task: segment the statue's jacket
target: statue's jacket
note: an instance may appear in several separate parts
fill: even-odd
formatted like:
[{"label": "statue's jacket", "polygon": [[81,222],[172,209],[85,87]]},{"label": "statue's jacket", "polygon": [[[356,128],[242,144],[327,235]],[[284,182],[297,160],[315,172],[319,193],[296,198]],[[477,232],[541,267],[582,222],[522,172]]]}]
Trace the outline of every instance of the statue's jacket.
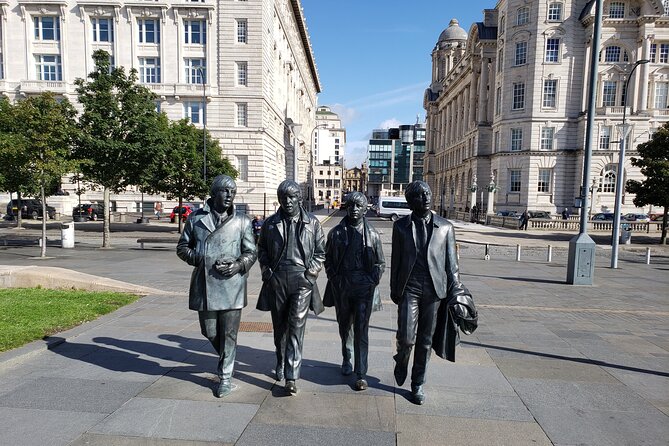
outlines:
[{"label": "statue's jacket", "polygon": [[[258,242],[258,259],[261,270],[263,284],[258,299],[256,309],[263,311],[271,311],[275,297],[271,279],[281,259],[283,253],[286,248],[286,240],[284,232],[284,225],[279,211],[266,219],[263,224]],[[317,277],[323,266],[325,258],[325,237],[318,219],[301,208],[297,231],[298,235],[297,243],[306,267],[305,276],[313,285],[311,296],[310,309],[316,314],[320,314],[324,309],[320,293],[316,281]]]},{"label": "statue's jacket", "polygon": [[[342,261],[347,254],[349,246],[349,238],[347,232],[347,218],[345,217],[328,234],[326,246],[325,271],[328,278],[323,300],[324,306],[329,307],[334,306],[336,302],[343,294],[340,286],[344,286],[340,273]],[[363,237],[363,261],[365,272],[369,274],[376,285],[373,292],[372,311],[382,310],[379,288],[378,284],[385,269],[385,259],[382,248],[382,243],[379,234],[374,227],[368,224],[367,219],[363,217],[364,232]]]},{"label": "statue's jacket", "polygon": [[[189,308],[198,311],[211,311],[241,309],[247,305],[247,280],[248,272],[257,259],[257,251],[250,218],[243,214],[235,211],[234,205],[229,208],[227,217],[217,229],[214,215],[211,211],[211,198],[204,207],[189,216],[177,246],[177,255],[183,260],[194,267],[191,278],[189,294]],[[236,261],[242,262],[242,271],[234,276],[226,278],[215,269],[215,262]]]},{"label": "statue's jacket", "polygon": [[[477,312],[471,295],[460,279],[453,224],[433,213],[432,220],[432,235],[428,243],[427,262],[437,296],[441,300],[432,347],[436,354],[450,361],[455,361],[455,347],[459,342],[458,326],[467,334],[473,333],[477,323]],[[397,219],[393,226],[390,287],[391,291],[391,300],[399,305],[417,257],[416,231],[410,215]],[[452,310],[456,303],[467,309],[466,313],[457,314]]]}]

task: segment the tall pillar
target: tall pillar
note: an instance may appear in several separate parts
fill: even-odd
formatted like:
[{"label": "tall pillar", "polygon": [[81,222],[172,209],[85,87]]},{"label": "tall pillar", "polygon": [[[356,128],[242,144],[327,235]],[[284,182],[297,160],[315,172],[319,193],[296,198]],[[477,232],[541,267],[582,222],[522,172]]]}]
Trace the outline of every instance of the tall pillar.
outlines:
[{"label": "tall pillar", "polygon": [[[649,64],[643,64],[640,68],[641,71],[640,76],[640,91],[638,96],[640,100],[639,111],[646,111],[648,107],[648,100]],[[642,59],[649,59],[650,55],[650,49],[651,41],[654,40],[654,34],[647,34],[642,40]]]}]

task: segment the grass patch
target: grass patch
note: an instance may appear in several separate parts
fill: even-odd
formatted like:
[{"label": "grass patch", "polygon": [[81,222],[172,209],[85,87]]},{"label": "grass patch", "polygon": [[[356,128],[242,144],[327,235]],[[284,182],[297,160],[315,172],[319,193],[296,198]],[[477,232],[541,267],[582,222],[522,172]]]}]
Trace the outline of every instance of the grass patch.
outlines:
[{"label": "grass patch", "polygon": [[14,288],[12,289],[0,289],[0,352],[19,347],[27,343],[71,328],[113,311],[138,299],[136,295],[112,292],[97,292],[70,290],[55,290],[36,288],[26,289]]}]

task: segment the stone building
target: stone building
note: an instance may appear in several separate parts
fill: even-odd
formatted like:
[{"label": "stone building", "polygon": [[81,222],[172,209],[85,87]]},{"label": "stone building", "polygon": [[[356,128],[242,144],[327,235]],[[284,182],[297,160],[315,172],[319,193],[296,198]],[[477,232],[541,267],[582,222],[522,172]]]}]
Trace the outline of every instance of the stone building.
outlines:
[{"label": "stone building", "polygon": [[[620,137],[617,125],[621,123],[626,102],[626,123],[631,125],[623,179],[639,179],[642,173],[629,162],[638,144],[647,141],[656,129],[669,119],[669,19],[660,0],[604,1],[601,47],[592,49],[595,0],[564,0],[533,2],[522,0],[500,0],[494,9],[484,10],[484,21],[472,25],[467,33],[454,19],[442,33],[432,53],[432,81],[423,98],[427,113],[427,158],[426,177],[438,199],[437,208],[442,211],[448,208],[464,210],[472,206],[474,197],[479,208],[487,209],[488,189],[493,189],[494,210],[545,210],[555,214],[566,207],[572,209],[582,181],[591,52],[598,51],[597,100],[589,193],[593,206],[588,212],[613,211]],[[622,212],[634,212],[633,196],[624,192]],[[639,65],[630,79],[628,93],[623,89],[634,63],[645,59],[651,63]]]},{"label": "stone building", "polygon": [[[341,202],[342,193],[346,136],[346,131],[342,126],[340,117],[327,106],[319,106],[316,111],[316,124],[311,131],[311,140],[312,144],[314,189],[313,199],[314,205],[325,205],[335,201]],[[306,198],[309,203],[312,196],[308,194]]]},{"label": "stone building", "polygon": [[[14,100],[49,90],[76,103],[74,79],[86,77],[92,70],[92,53],[99,48],[110,52],[114,66],[137,69],[140,82],[157,94],[157,107],[173,120],[188,117],[197,126],[205,125],[239,171],[237,202],[253,214],[267,214],[272,211],[278,184],[285,178],[295,179],[308,191],[311,160],[308,133],[314,126],[317,97],[321,87],[300,0],[113,1],[109,0],[0,0],[0,93]],[[132,190],[111,197],[117,209],[137,210],[140,195]],[[87,192],[82,200],[102,200],[101,192]],[[150,207],[158,197],[146,197]],[[64,189],[76,187],[65,182]]]},{"label": "stone building", "polygon": [[366,191],[366,166],[363,162],[362,168],[356,167],[350,169],[346,169],[344,173],[343,193],[345,194],[351,192],[357,191],[365,193]]}]

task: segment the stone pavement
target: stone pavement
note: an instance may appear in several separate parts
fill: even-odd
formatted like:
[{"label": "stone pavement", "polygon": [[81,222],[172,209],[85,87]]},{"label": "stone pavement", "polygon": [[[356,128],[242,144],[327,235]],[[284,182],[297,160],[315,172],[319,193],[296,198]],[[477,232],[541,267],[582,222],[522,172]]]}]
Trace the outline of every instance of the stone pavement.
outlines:
[{"label": "stone pavement", "polygon": [[[190,268],[175,256],[173,247],[139,250],[132,235],[114,234],[116,249],[102,250],[84,240],[71,251],[49,246],[50,260],[35,260],[39,247],[0,248],[0,264],[54,266],[69,269],[73,278],[80,272],[163,290],[92,322],[0,356],[0,444],[15,445],[275,445],[352,444],[381,445],[432,445],[449,444],[522,445],[526,444],[669,445],[669,256],[660,250],[649,266],[635,256],[621,258],[619,270],[608,269],[604,253],[598,256],[594,286],[566,286],[566,256],[556,255],[551,264],[541,255],[527,255],[519,262],[500,247],[488,262],[482,259],[480,248],[488,240],[513,247],[507,232],[499,236],[458,224],[463,282],[471,289],[480,311],[479,330],[464,338],[453,365],[434,356],[429,366],[425,405],[419,407],[410,402],[408,384],[398,389],[392,375],[396,308],[388,299],[389,270],[381,281],[385,309],[371,316],[369,390],[360,393],[353,390],[354,379],[340,375],[340,348],[333,308],[308,320],[299,395],[289,398],[272,378],[274,359],[270,314],[254,310],[260,284],[257,266],[250,272],[249,305],[244,311],[232,394],[220,400],[213,396],[215,356],[199,330],[196,313],[187,309],[187,292]],[[390,223],[374,222],[383,233],[384,251],[390,260]],[[537,235],[537,247],[550,241]],[[335,222],[325,222],[326,231]]]}]

